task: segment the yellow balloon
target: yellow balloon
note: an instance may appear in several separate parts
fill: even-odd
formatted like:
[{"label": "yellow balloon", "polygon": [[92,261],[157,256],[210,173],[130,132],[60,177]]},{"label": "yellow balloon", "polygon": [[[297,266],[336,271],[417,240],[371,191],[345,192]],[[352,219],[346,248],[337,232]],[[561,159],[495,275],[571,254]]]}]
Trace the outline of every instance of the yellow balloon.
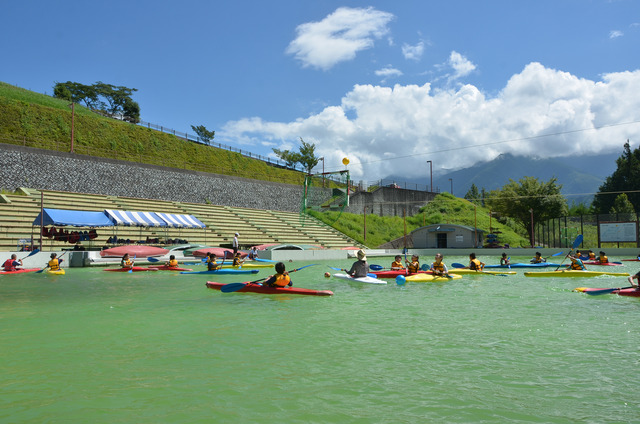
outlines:
[{"label": "yellow balloon", "polygon": [[342,162],[344,165],[348,165],[349,163],[349,159],[345,157],[346,158],[343,158]]}]

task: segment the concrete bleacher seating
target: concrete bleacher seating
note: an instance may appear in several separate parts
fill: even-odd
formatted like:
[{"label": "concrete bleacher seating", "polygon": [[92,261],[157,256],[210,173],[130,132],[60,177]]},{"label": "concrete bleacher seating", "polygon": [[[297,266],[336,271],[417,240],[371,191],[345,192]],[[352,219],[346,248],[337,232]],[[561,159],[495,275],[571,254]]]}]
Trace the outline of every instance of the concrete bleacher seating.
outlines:
[{"label": "concrete bleacher seating", "polygon": [[[302,223],[298,213],[223,206],[219,205],[186,203],[157,200],[54,191],[40,191],[29,189],[20,189],[18,194],[5,194],[0,197],[0,250],[9,251],[19,249],[23,240],[33,238],[37,245],[39,241],[39,226],[32,226],[41,209],[41,198],[45,208],[96,211],[107,209],[135,211],[147,211],[194,215],[206,225],[207,229],[163,228],[150,228],[122,226],[97,228],[98,237],[94,240],[81,242],[85,248],[96,249],[114,246],[106,241],[114,235],[119,239],[148,244],[156,244],[147,240],[160,239],[158,244],[169,249],[172,245],[164,245],[167,240],[184,240],[192,244],[230,247],[235,232],[240,233],[241,248],[264,244],[292,244],[313,245],[336,249],[352,246],[360,246],[357,242],[322,222],[308,217]],[[74,245],[43,236],[43,249],[50,250],[71,249]],[[83,231],[89,228],[70,228],[69,231]]]}]

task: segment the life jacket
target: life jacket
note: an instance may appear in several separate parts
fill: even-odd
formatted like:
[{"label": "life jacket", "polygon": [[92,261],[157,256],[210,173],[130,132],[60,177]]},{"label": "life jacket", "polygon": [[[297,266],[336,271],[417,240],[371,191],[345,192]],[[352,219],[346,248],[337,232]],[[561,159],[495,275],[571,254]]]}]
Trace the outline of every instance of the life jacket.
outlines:
[{"label": "life jacket", "polygon": [[580,260],[576,260],[571,262],[570,269],[573,270],[583,270],[583,267]]},{"label": "life jacket", "polygon": [[482,270],[484,266],[484,264],[477,259],[474,259],[470,261],[470,269],[475,270]]},{"label": "life jacket", "polygon": [[439,271],[440,273],[444,273],[445,271],[445,266],[443,262],[438,263],[434,262],[433,262],[431,266],[431,269],[435,271]]},{"label": "life jacket", "polygon": [[602,263],[608,263],[609,261],[608,262],[608,257],[605,255],[603,255],[599,257],[599,262]]},{"label": "life jacket", "polygon": [[4,271],[13,271],[16,269],[14,265],[14,259],[8,259],[4,262],[3,267]]},{"label": "life jacket", "polygon": [[409,273],[418,273],[419,269],[420,269],[420,265],[418,261],[414,262],[412,262],[408,264],[407,269]]},{"label": "life jacket", "polygon": [[178,267],[178,261],[175,259],[171,260],[170,259],[168,266],[171,267]]},{"label": "life jacket", "polygon": [[393,263],[392,261],[391,268],[393,270],[403,270],[404,268],[404,267],[401,261],[394,261]]},{"label": "life jacket", "polygon": [[55,259],[51,259],[48,263],[49,268],[53,271],[55,271],[59,270],[59,262],[57,258],[53,258]]},{"label": "life jacket", "polygon": [[132,262],[129,258],[128,260],[122,260],[121,263],[121,267],[130,267],[132,266]]},{"label": "life jacket", "polygon": [[286,287],[291,281],[291,280],[288,274],[276,274],[274,275],[275,279],[276,280],[272,282],[272,285],[280,287]]},{"label": "life jacket", "polygon": [[589,252],[589,259],[592,260],[596,259],[595,253],[591,252],[590,254]]},{"label": "life jacket", "polygon": [[533,263],[540,263],[544,262],[542,257],[538,258],[539,257],[535,257],[532,262]]}]

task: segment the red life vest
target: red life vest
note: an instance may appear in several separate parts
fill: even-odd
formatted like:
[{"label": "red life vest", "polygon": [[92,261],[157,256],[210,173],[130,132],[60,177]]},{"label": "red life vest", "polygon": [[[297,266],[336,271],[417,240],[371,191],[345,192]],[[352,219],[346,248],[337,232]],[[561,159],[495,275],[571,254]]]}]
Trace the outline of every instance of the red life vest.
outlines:
[{"label": "red life vest", "polygon": [[9,259],[4,262],[3,267],[5,271],[13,271],[15,270],[15,266],[13,264],[14,260],[13,259]]}]

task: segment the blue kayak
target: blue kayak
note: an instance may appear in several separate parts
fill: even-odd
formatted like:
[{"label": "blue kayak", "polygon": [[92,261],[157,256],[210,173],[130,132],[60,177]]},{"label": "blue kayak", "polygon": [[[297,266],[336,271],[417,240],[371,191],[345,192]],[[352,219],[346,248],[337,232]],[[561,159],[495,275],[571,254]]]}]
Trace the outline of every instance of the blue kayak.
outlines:
[{"label": "blue kayak", "polygon": [[198,271],[185,271],[179,273],[181,274],[255,274],[260,271],[256,269],[251,270],[247,270],[225,269],[220,269],[218,270],[214,270],[208,271],[210,270]]},{"label": "blue kayak", "polygon": [[546,262],[541,263],[516,263],[508,265],[485,265],[484,269],[485,268],[522,268],[541,268],[553,266],[557,267],[561,265],[553,263]]}]

